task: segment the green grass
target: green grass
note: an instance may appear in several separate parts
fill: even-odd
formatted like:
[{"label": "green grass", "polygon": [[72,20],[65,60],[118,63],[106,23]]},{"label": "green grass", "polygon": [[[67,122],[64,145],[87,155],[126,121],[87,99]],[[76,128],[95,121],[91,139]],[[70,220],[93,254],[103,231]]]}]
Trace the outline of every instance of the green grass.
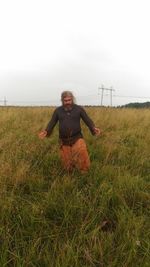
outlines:
[{"label": "green grass", "polygon": [[50,138],[43,140],[38,139],[37,133],[46,126],[51,116],[52,109],[46,108],[0,108],[0,115],[0,160],[1,164],[0,183],[0,266],[29,267],[35,266],[44,267],[149,267],[150,257],[150,127],[150,110],[141,110],[101,108],[87,108],[88,113],[103,132],[102,137],[92,137],[84,124],[82,125],[90,156],[92,162],[90,171],[82,176],[77,170],[70,174],[66,173],[62,170],[59,157],[58,134],[58,126]]}]

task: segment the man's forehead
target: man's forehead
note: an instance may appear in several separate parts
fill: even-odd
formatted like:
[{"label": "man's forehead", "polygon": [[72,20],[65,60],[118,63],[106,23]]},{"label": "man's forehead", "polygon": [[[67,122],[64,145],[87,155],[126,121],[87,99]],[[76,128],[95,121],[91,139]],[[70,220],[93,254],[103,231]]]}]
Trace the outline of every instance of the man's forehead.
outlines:
[{"label": "man's forehead", "polygon": [[71,96],[67,96],[62,99],[64,100],[71,100],[73,98]]}]

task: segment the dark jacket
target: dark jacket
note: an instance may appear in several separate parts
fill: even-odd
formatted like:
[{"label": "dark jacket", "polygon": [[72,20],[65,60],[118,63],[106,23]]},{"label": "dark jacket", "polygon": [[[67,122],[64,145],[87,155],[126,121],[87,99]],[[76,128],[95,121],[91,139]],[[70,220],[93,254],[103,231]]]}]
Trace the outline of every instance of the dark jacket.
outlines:
[{"label": "dark jacket", "polygon": [[59,122],[59,137],[63,145],[70,145],[76,142],[79,138],[83,138],[83,136],[81,130],[80,120],[81,118],[88,127],[92,134],[94,135],[94,128],[95,126],[93,122],[89,117],[85,111],[81,106],[74,104],[71,110],[67,111],[63,106],[56,108],[53,114],[51,119],[46,128],[46,130],[49,136],[57,122]]}]

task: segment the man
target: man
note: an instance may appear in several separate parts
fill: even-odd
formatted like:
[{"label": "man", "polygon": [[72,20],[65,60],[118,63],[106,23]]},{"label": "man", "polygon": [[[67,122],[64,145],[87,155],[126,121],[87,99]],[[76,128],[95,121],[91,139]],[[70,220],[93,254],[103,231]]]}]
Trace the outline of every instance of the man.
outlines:
[{"label": "man", "polygon": [[59,128],[60,150],[60,154],[63,165],[66,170],[71,171],[75,167],[82,172],[88,171],[90,166],[90,161],[85,142],[82,135],[80,123],[80,119],[82,119],[89,129],[93,135],[100,135],[100,129],[96,127],[85,111],[81,106],[75,104],[73,93],[69,91],[64,91],[61,95],[62,106],[56,108],[49,123],[48,124],[45,130],[39,133],[39,138],[43,139],[44,138],[50,136],[51,133],[57,122],[59,122]]}]

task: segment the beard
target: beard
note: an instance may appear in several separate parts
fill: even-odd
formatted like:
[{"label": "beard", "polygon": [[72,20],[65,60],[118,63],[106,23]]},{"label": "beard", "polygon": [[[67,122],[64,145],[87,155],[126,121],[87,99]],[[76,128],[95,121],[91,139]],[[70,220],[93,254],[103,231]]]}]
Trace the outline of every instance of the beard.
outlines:
[{"label": "beard", "polygon": [[73,104],[74,103],[70,104],[64,105],[63,106],[66,111],[68,111],[72,110]]}]

